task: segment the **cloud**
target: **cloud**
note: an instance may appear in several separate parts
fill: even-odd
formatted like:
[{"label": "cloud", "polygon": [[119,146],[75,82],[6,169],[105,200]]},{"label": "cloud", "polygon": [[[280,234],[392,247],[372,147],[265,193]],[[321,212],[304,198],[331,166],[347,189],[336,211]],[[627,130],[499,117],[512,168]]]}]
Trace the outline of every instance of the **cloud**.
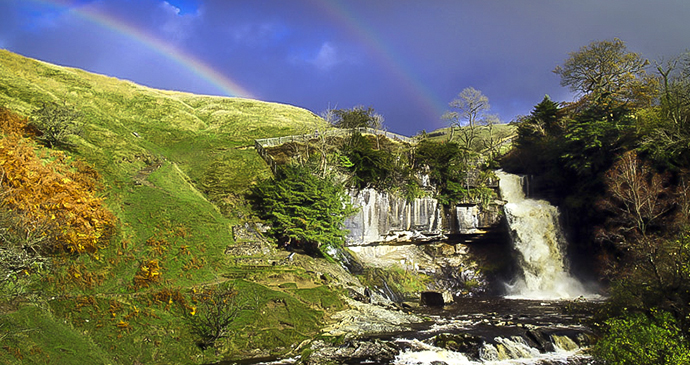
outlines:
[{"label": "cloud", "polygon": [[183,14],[179,8],[171,4],[167,1],[163,1],[157,7],[154,18],[157,24],[158,30],[168,39],[177,43],[188,40],[193,32],[194,32],[196,24],[201,16],[200,13],[191,13]]},{"label": "cloud", "polygon": [[256,23],[247,23],[235,25],[229,28],[229,32],[235,42],[241,44],[252,46],[265,46],[281,41],[288,32],[287,28],[279,24],[272,22],[260,22]]},{"label": "cloud", "polygon": [[181,15],[186,14],[192,13],[193,14],[199,12],[199,3],[195,0],[166,0],[165,2],[170,5],[177,9],[177,13]]},{"label": "cloud", "polygon": [[310,51],[301,51],[299,57],[293,53],[289,58],[289,61],[293,64],[304,64],[312,66],[317,70],[324,73],[332,71],[335,68],[347,64],[357,64],[357,58],[352,52],[344,51],[341,46],[336,46],[332,41],[324,41],[320,46],[316,52]]},{"label": "cloud", "polygon": [[315,58],[310,62],[313,64],[321,71],[328,71],[343,61],[340,58],[337,50],[334,45],[329,42],[324,42]]}]

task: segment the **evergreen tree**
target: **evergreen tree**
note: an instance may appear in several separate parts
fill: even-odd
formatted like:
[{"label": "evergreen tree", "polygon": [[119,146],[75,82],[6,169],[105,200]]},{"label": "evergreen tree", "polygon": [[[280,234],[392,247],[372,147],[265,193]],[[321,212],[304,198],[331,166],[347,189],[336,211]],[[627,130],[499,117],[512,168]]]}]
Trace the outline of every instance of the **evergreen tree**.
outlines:
[{"label": "evergreen tree", "polygon": [[311,174],[308,168],[296,165],[284,165],[279,167],[275,178],[262,181],[252,188],[252,197],[261,218],[267,220],[271,226],[271,233],[277,237],[282,244],[294,247],[300,247],[312,253],[320,251],[325,254],[325,248],[342,246],[347,231],[341,228],[345,218],[355,212],[342,185],[329,178],[323,179]]}]

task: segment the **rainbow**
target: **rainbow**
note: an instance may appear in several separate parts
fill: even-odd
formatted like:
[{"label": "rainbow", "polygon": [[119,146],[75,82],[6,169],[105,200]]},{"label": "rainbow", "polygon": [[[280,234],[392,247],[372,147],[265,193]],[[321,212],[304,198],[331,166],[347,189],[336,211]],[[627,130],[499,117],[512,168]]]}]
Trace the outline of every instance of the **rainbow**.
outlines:
[{"label": "rainbow", "polygon": [[312,0],[313,4],[318,7],[333,20],[345,28],[362,42],[370,53],[376,57],[379,63],[389,70],[410,95],[422,105],[427,115],[435,120],[440,120],[441,115],[447,111],[447,103],[441,101],[427,85],[417,77],[412,67],[408,66],[403,63],[404,58],[391,47],[368,25],[358,19],[354,13],[347,8],[344,3],[337,0]]},{"label": "rainbow", "polygon": [[110,15],[101,13],[88,6],[75,6],[68,0],[31,0],[32,2],[51,5],[67,9],[82,18],[140,43],[185,69],[214,86],[226,96],[256,98],[251,92],[226,76],[195,57],[177,48],[172,46],[144,31]]}]

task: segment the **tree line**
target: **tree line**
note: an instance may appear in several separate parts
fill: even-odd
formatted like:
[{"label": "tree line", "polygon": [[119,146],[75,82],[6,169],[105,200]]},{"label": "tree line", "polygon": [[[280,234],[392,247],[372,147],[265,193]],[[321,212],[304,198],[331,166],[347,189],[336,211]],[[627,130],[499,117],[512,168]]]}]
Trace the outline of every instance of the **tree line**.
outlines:
[{"label": "tree line", "polygon": [[593,42],[570,54],[563,64],[552,71],[561,77],[561,85],[568,88],[578,96],[574,102],[557,102],[547,96],[535,106],[530,115],[519,118],[515,148],[504,161],[505,168],[536,176],[542,189],[564,209],[578,250],[597,257],[596,266],[599,275],[610,287],[610,297],[606,311],[597,323],[604,336],[595,347],[595,354],[609,364],[690,364],[690,263],[690,202],[689,198],[690,166],[690,56],[682,55],[671,60],[651,62],[638,53],[630,52],[620,39]]}]

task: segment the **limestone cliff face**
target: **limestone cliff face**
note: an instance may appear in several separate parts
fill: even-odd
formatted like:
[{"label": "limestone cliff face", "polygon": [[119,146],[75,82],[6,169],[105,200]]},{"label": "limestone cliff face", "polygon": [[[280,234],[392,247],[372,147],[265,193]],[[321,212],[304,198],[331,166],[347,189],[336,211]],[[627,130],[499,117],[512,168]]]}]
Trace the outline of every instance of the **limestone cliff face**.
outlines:
[{"label": "limestone cliff face", "polygon": [[[486,206],[475,204],[456,205],[452,213],[452,219],[446,227],[447,231],[454,234],[482,234],[500,225],[502,216],[502,201],[497,201]],[[455,223],[454,227],[451,223]]]},{"label": "limestone cliff face", "polygon": [[420,239],[426,235],[440,235],[442,231],[442,212],[436,199],[427,197],[415,199],[412,203],[403,198],[386,192],[380,192],[373,189],[365,189],[363,190],[350,192],[352,204],[360,209],[356,214],[346,220],[345,226],[350,232],[347,238],[348,245],[359,245],[377,242]]},{"label": "limestone cliff face", "polygon": [[349,246],[363,245],[379,242],[416,241],[439,237],[444,234],[480,234],[500,223],[500,207],[493,204],[486,207],[478,205],[465,204],[445,211],[435,198],[427,197],[419,198],[409,203],[403,198],[387,192],[380,192],[373,189],[350,191],[351,202],[359,209],[358,213],[346,220],[344,228],[350,231],[346,241]]}]

